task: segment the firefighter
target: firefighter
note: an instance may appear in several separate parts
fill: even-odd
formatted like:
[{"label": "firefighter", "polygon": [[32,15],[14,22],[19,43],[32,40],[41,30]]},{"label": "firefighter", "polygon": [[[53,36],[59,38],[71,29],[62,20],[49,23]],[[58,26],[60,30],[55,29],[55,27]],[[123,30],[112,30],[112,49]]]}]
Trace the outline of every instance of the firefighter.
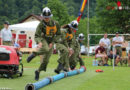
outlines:
[{"label": "firefighter", "polygon": [[56,44],[56,51],[57,49],[60,56],[58,60],[58,65],[56,69],[54,71],[55,73],[59,74],[61,70],[65,71],[65,72],[69,71],[69,52],[68,48],[64,45],[65,40],[64,41],[63,38],[61,42]]},{"label": "firefighter", "polygon": [[78,61],[80,64],[80,66],[84,66],[84,63],[79,53],[80,53],[80,45],[78,41],[77,42],[76,37],[74,31],[74,30],[78,30],[78,22],[75,20],[70,23],[72,24],[69,24],[70,29],[71,27],[71,33],[72,31],[73,39],[69,42],[71,42],[71,47],[72,51],[70,49],[70,52],[72,52],[70,56],[69,58],[69,62],[70,68],[72,71],[76,66]]},{"label": "firefighter", "polygon": [[80,66],[84,66],[85,65],[83,60],[82,59],[80,55],[80,45],[76,39],[75,39],[74,43],[75,42],[73,49],[74,50],[72,55],[70,56],[69,61],[70,68],[71,70],[75,69],[75,66],[76,68],[78,61],[80,65]]},{"label": "firefighter", "polygon": [[80,64],[80,66],[84,66],[85,64],[81,57],[81,52],[80,54],[81,46],[85,44],[84,43],[83,41],[85,40],[85,38],[83,33],[80,33],[77,39],[77,43],[80,43],[76,45],[78,45],[78,48],[79,52],[78,50],[79,54],[77,57],[78,61]]},{"label": "firefighter", "polygon": [[80,50],[80,45],[77,39],[76,41],[76,45],[75,49],[78,49],[74,52],[77,53],[77,61],[75,65],[74,66],[70,65],[72,66],[71,69],[74,69],[76,66],[77,62],[79,62],[80,66],[84,66],[85,64],[81,57]]},{"label": "firefighter", "polygon": [[[75,35],[74,30],[78,30],[78,22],[75,20],[73,21],[69,24],[68,25],[64,25],[62,28],[64,29],[65,36],[67,43],[68,44],[63,44],[68,48],[69,54],[69,65],[71,69],[75,68],[77,64],[77,63],[79,60],[82,67],[84,64],[84,63],[80,57],[79,58],[80,46],[75,37]],[[62,65],[58,64],[60,65],[58,66],[62,68]]]},{"label": "firefighter", "polygon": [[84,42],[83,42],[85,38],[83,33],[80,33],[77,39],[78,39],[78,41],[80,45],[80,48],[83,44],[84,46]]},{"label": "firefighter", "polygon": [[40,71],[46,71],[47,66],[49,61],[49,59],[52,53],[54,43],[56,43],[61,34],[60,29],[60,25],[58,24],[59,23],[51,19],[52,15],[53,16],[50,9],[47,7],[45,7],[42,12],[43,19],[38,26],[36,30],[35,37],[35,41],[36,41],[38,45],[38,49],[39,48],[37,52],[33,52],[27,59],[28,64],[35,56],[39,55],[43,55],[43,57],[41,63],[41,64],[38,70],[35,71],[35,80],[39,80],[39,77]]},{"label": "firefighter", "polygon": [[60,58],[58,59],[58,63],[59,63],[57,67],[57,69],[53,70],[57,73],[60,73],[61,70],[68,71],[69,71],[70,66],[69,65],[69,57],[72,55],[73,51],[73,49],[75,40],[74,36],[75,38],[74,34],[75,35],[73,31],[74,30],[72,29],[77,30],[78,23],[76,22],[78,21],[73,21],[71,22],[73,23],[69,24],[63,26],[61,31],[62,33],[61,41],[59,45],[59,42],[56,46],[56,49],[59,50],[60,54]]}]

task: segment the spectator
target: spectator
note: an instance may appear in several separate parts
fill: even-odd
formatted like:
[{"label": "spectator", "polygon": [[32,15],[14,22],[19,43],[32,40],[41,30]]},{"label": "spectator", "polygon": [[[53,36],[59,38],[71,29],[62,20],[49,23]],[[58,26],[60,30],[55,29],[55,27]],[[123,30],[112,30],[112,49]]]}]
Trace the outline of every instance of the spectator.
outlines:
[{"label": "spectator", "polygon": [[122,60],[128,59],[127,58],[127,53],[126,48],[128,44],[127,45],[127,41],[124,40],[124,36],[123,38],[124,42],[122,44]]},{"label": "spectator", "polygon": [[92,55],[95,55],[95,49],[92,49]]},{"label": "spectator", "polygon": [[9,22],[7,21],[4,22],[4,27],[1,31],[1,35],[3,43],[3,45],[9,45],[10,46],[14,44],[12,44],[13,40],[12,42],[12,36],[11,29],[9,27]]},{"label": "spectator", "polygon": [[119,33],[117,32],[116,31],[116,35],[113,39],[112,43],[115,48],[116,54],[117,56],[118,54],[121,58],[122,54],[122,48],[123,38],[121,37],[119,37]]},{"label": "spectator", "polygon": [[96,55],[95,56],[95,60],[97,58],[101,58],[103,62],[103,66],[105,64],[107,64],[108,58],[105,52],[105,49],[103,44],[99,44],[101,45],[96,49],[95,53]]},{"label": "spectator", "polygon": [[30,36],[29,39],[28,48],[32,48],[32,40]]},{"label": "spectator", "polygon": [[101,40],[100,38],[99,44],[103,44],[104,49],[105,47],[106,54],[108,54],[110,45],[111,43],[110,44],[110,39],[107,38],[107,33],[105,33],[103,38]]},{"label": "spectator", "polygon": [[130,68],[130,51],[129,49],[128,58],[128,65]]},{"label": "spectator", "polygon": [[[113,47],[111,47],[110,51],[108,56],[108,58],[113,59],[114,56],[114,59],[115,59],[115,66],[117,66],[118,62],[121,60],[120,56],[117,56],[115,52],[113,52]],[[113,55],[115,55],[113,56]]]}]

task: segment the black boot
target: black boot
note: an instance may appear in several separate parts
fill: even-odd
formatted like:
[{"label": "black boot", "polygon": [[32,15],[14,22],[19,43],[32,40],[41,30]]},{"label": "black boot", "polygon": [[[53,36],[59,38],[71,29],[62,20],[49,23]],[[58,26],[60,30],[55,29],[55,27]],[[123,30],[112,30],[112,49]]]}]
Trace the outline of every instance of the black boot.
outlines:
[{"label": "black boot", "polygon": [[60,73],[60,71],[56,69],[53,71],[58,74]]},{"label": "black boot", "polygon": [[60,62],[57,68],[57,69],[54,70],[55,73],[59,74],[62,69],[63,71],[63,66]]},{"label": "black boot", "polygon": [[70,69],[73,70],[75,69],[75,66],[70,66]]},{"label": "black boot", "polygon": [[35,56],[33,52],[27,59],[27,63],[29,63],[36,55]]},{"label": "black boot", "polygon": [[68,72],[70,70],[64,69],[63,70],[63,71]]},{"label": "black boot", "polygon": [[38,81],[39,79],[39,73],[36,69],[35,74],[35,80]]}]

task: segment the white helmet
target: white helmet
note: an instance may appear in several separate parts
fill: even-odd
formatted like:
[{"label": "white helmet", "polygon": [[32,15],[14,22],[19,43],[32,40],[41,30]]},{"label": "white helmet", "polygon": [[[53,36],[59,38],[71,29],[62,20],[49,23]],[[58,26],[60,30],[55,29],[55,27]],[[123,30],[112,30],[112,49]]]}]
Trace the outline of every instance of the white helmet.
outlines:
[{"label": "white helmet", "polygon": [[85,38],[84,39],[84,34],[82,33],[80,33],[78,39],[80,40],[84,40]]},{"label": "white helmet", "polygon": [[72,21],[70,24],[68,24],[70,28],[77,30],[78,30],[78,24],[77,20]]},{"label": "white helmet", "polygon": [[46,18],[49,18],[53,16],[50,9],[48,7],[44,7],[46,8],[43,8],[42,12],[42,16]]}]

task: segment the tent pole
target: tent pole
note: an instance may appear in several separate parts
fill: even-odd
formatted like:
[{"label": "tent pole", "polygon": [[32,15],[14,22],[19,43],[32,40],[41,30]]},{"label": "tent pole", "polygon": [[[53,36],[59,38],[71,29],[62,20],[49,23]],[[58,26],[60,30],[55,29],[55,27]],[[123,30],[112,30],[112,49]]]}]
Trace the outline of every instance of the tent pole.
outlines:
[{"label": "tent pole", "polygon": [[20,32],[18,31],[17,30],[15,42],[16,44],[18,41],[18,36]]}]

